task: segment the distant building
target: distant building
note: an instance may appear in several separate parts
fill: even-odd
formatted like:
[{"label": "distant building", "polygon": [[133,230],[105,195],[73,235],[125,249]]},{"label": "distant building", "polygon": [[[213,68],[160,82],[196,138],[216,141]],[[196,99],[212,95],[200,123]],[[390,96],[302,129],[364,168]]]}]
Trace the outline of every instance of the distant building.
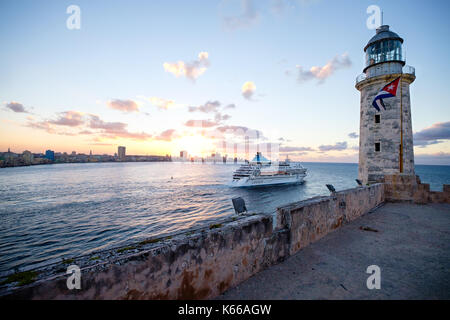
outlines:
[{"label": "distant building", "polygon": [[28,165],[32,164],[33,160],[33,154],[29,151],[27,150],[22,153],[22,158],[25,164]]},{"label": "distant building", "polygon": [[188,154],[187,151],[180,151],[180,158],[182,159],[186,159],[188,158]]},{"label": "distant building", "polygon": [[117,152],[119,160],[124,161],[126,157],[126,147],[124,146],[119,146],[118,149],[118,154]]},{"label": "distant building", "polygon": [[50,150],[46,150],[45,154],[45,158],[52,161],[55,161],[55,155],[54,151]]}]

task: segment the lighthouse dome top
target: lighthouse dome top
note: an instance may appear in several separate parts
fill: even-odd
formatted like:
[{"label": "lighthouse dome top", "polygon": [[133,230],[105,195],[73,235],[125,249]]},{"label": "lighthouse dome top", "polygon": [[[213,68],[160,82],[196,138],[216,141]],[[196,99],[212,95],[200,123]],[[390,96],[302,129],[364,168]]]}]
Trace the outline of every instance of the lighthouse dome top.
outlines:
[{"label": "lighthouse dome top", "polygon": [[386,63],[404,65],[405,63],[402,54],[402,49],[403,39],[394,32],[390,31],[388,25],[383,25],[376,29],[376,35],[372,37],[364,49],[366,57],[366,65],[364,72],[369,68],[373,66]]},{"label": "lighthouse dome top", "polygon": [[389,25],[383,25],[376,29],[376,35],[371,38],[367,44],[364,49],[364,51],[366,51],[368,47],[378,42],[389,40],[397,40],[401,42],[399,43],[403,43],[403,39],[396,33],[392,31],[389,30]]}]

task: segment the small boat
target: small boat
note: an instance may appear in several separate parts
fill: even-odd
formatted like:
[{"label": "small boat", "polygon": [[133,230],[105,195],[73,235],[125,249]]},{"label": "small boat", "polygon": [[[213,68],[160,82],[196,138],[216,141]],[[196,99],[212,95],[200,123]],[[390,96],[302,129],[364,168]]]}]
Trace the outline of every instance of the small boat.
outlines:
[{"label": "small boat", "polygon": [[307,169],[297,162],[291,162],[287,157],[285,161],[274,163],[262,156],[260,152],[257,153],[253,160],[242,165],[234,172],[231,184],[232,187],[244,187],[263,186],[287,184],[293,184],[302,183],[306,175]]}]

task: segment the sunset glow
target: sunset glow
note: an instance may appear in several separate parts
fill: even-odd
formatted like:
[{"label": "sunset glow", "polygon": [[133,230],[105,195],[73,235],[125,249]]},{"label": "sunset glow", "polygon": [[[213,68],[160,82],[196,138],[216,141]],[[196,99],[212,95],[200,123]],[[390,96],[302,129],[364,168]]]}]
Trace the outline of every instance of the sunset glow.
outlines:
[{"label": "sunset glow", "polygon": [[[365,26],[367,3],[317,1],[293,3],[291,8],[275,12],[270,1],[253,2],[254,19],[246,15],[241,1],[209,2],[196,11],[197,19],[188,22],[182,13],[191,10],[189,3],[179,2],[176,13],[158,1],[140,2],[132,7],[121,1],[109,10],[104,10],[102,2],[78,1],[83,15],[80,30],[69,30],[64,23],[66,16],[64,3],[23,1],[3,3],[0,38],[7,49],[0,52],[0,65],[3,75],[0,80],[0,150],[43,152],[48,149],[64,152],[115,154],[119,145],[124,145],[130,154],[178,155],[183,149],[193,156],[203,156],[216,152],[224,154],[221,134],[228,128],[261,133],[261,139],[251,143],[270,143],[279,145],[280,155],[301,161],[358,162],[359,94],[354,85],[356,76],[361,73],[364,65],[363,45],[375,32]],[[441,101],[450,101],[444,75],[449,67],[444,63],[449,46],[445,41],[445,20],[439,7],[416,3],[409,5],[408,13],[399,17],[392,13],[404,9],[403,2],[382,2],[386,22],[406,38],[407,62],[415,66],[418,79],[412,86],[413,129],[415,136],[416,163],[450,164],[449,107]],[[423,42],[435,54],[432,60],[421,54]],[[227,143],[242,142],[242,134],[226,136]],[[344,21],[331,19],[339,15],[355,17]],[[425,12],[434,19],[425,20],[420,17]]]}]

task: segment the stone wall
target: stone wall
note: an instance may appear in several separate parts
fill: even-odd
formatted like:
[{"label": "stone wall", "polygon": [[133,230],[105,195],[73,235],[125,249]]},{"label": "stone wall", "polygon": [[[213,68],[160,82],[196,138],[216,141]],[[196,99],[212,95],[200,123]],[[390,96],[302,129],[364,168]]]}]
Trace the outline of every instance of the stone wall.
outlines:
[{"label": "stone wall", "polygon": [[[228,221],[192,232],[176,235],[162,239],[150,239],[125,248],[114,249],[73,259],[67,263],[58,264],[37,270],[32,283],[19,287],[16,282],[5,285],[0,289],[0,295],[8,299],[203,299],[212,298],[247,279],[258,272],[281,261],[349,221],[356,219],[384,202],[384,184],[368,186],[339,192],[327,197],[318,197],[279,208],[276,214],[276,224],[274,228],[272,216],[262,215],[254,215],[235,217]],[[66,269],[70,263],[81,267],[81,290],[68,290]]]},{"label": "stone wall", "polygon": [[383,181],[385,184],[386,201],[410,201],[418,204],[437,203],[450,203],[450,185],[443,185],[443,192],[431,191],[429,184],[422,184],[418,176],[401,174],[395,174],[393,175],[385,175]]},{"label": "stone wall", "polygon": [[339,192],[330,197],[319,197],[295,203],[278,209],[277,220],[277,227],[288,231],[290,241],[289,246],[289,253],[293,254],[302,248],[319,239],[342,225],[355,219],[375,208],[384,202],[384,184],[376,184],[368,187],[352,189]]}]

